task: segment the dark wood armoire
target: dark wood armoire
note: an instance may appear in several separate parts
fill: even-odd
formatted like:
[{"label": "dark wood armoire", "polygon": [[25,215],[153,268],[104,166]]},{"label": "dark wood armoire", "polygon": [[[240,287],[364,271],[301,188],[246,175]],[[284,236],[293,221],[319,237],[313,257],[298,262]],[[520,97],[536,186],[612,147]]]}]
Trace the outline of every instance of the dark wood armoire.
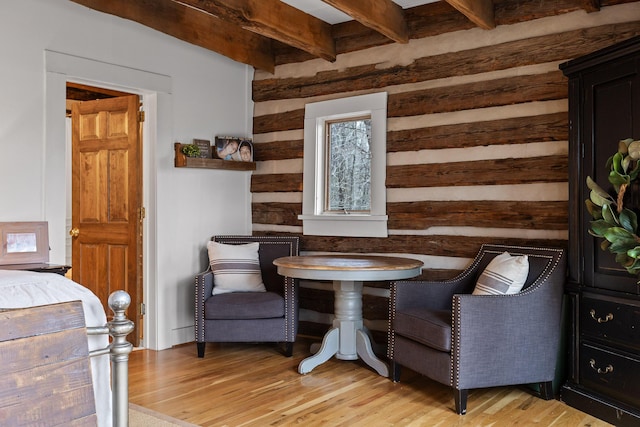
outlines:
[{"label": "dark wood armoire", "polygon": [[[639,278],[631,275],[615,261],[614,255],[600,248],[600,241],[587,233],[591,217],[584,204],[590,192],[585,183],[589,175],[603,188],[615,194],[607,178],[609,171],[606,160],[616,152],[620,140],[628,138],[640,139],[640,37],[636,37],[610,47],[561,64],[560,68],[569,79],[569,154],[569,275],[566,289],[570,315],[567,337],[568,358],[567,380],[561,390],[561,399],[569,405],[619,426],[640,426],[640,291]],[[640,213],[640,186],[636,182],[625,195],[625,205]]]}]

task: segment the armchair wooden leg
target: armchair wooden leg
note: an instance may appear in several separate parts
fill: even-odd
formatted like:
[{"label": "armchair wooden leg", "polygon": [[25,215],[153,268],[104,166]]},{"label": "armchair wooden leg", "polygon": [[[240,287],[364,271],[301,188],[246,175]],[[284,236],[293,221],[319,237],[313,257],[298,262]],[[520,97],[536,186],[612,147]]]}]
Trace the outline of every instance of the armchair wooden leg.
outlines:
[{"label": "armchair wooden leg", "polygon": [[468,393],[468,389],[454,389],[455,407],[457,414],[462,415],[466,414],[466,409]]},{"label": "armchair wooden leg", "polygon": [[548,381],[550,382],[543,382],[539,384],[540,396],[542,399],[546,400],[550,400],[554,398],[553,386],[552,381]]},{"label": "armchair wooden leg", "polygon": [[284,350],[283,352],[286,357],[292,357],[293,353],[293,342],[285,342]]},{"label": "armchair wooden leg", "polygon": [[205,351],[205,347],[206,343],[204,342],[197,342],[197,353],[199,358],[204,358]]},{"label": "armchair wooden leg", "polygon": [[393,382],[398,382],[400,381],[401,371],[401,365],[395,362],[396,361],[391,361],[390,372],[390,377]]}]

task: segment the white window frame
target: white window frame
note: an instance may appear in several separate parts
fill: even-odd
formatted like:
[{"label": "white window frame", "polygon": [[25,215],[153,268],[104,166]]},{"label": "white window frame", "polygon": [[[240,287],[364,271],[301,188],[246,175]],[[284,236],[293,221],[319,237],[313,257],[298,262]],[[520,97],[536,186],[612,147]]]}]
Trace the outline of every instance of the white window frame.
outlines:
[{"label": "white window frame", "polygon": [[[303,235],[358,237],[388,237],[386,206],[386,134],[387,112],[387,92],[377,93],[311,103],[305,105],[304,136],[303,205],[302,214],[297,217],[303,221]],[[364,116],[371,116],[371,210],[367,213],[350,213],[324,212],[325,182],[325,157],[327,151],[324,146],[326,142],[326,122],[332,120],[354,118]]]}]

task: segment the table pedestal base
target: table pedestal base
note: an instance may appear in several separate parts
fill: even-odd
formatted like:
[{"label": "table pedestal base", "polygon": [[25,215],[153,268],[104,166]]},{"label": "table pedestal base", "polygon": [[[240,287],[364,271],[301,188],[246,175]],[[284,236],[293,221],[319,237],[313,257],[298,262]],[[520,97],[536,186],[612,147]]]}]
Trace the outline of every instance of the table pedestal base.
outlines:
[{"label": "table pedestal base", "polygon": [[[332,327],[325,335],[318,351],[313,355],[305,359],[299,364],[298,370],[302,375],[310,372],[317,366],[325,362],[335,355],[339,360],[357,360],[359,356],[363,361],[381,375],[388,377],[388,366],[374,354],[372,346],[373,341],[368,330],[364,327],[362,319],[362,282],[350,281],[333,281],[335,296],[335,319]],[[314,344],[312,351],[317,348]]]}]

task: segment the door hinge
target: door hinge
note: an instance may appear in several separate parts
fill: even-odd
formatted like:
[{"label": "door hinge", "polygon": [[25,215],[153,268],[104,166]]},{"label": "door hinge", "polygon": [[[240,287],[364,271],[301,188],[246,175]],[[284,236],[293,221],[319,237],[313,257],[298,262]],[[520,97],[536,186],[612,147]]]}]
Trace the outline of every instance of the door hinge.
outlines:
[{"label": "door hinge", "polygon": [[144,220],[146,217],[146,211],[145,207],[141,207],[139,217],[140,221]]},{"label": "door hinge", "polygon": [[145,120],[145,112],[143,110],[139,110],[141,111],[138,111],[138,121],[140,122],[144,122]]},{"label": "door hinge", "polygon": [[146,315],[146,307],[144,303],[140,303],[140,316],[142,316]]}]

